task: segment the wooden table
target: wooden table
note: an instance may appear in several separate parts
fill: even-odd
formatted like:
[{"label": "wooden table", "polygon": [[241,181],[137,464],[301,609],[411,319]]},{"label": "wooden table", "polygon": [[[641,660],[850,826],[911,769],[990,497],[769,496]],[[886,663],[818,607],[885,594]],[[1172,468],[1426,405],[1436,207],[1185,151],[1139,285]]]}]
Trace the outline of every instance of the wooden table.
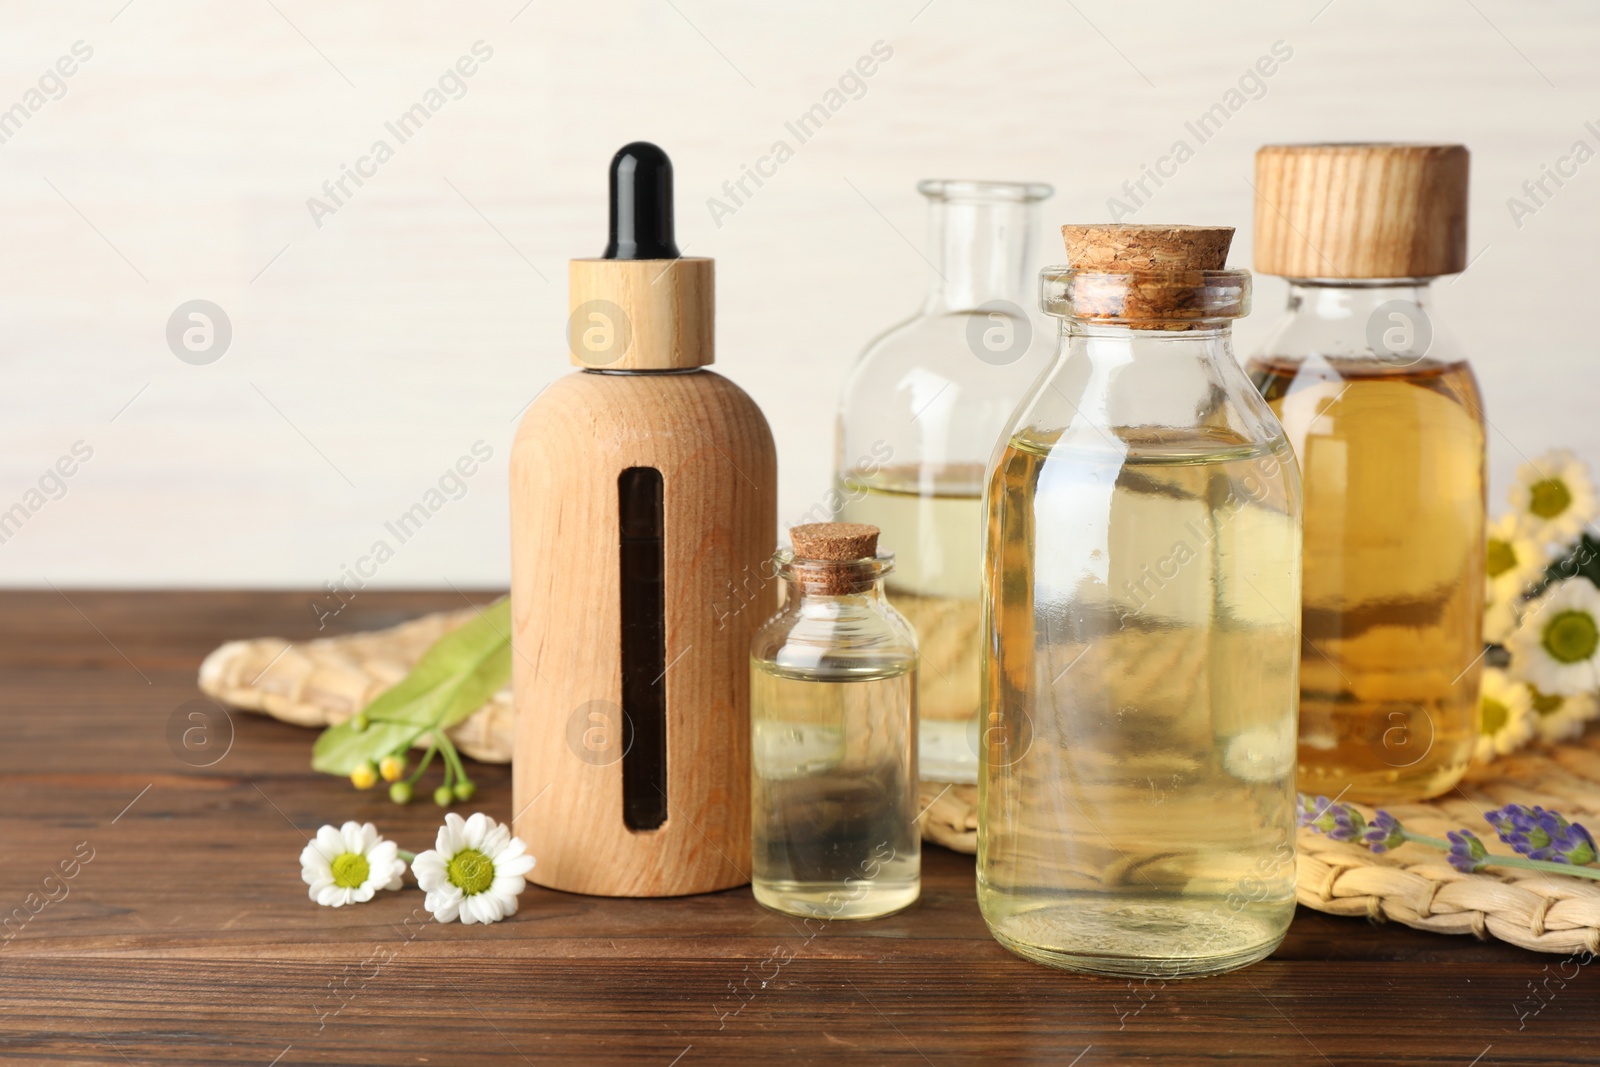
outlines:
[{"label": "wooden table", "polygon": [[[755,905],[748,890],[669,900],[606,900],[528,888],[515,918],[488,928],[428,922],[415,886],[337,911],[312,905],[299,878],[297,853],[321,823],[370,819],[405,848],[429,847],[440,811],[426,800],[404,808],[309,769],[310,731],[236,712],[231,748],[214,766],[190,767],[168,745],[169,724],[191,698],[199,659],[222,640],[271,634],[303,639],[317,634],[308,593],[1,593],[0,917],[48,900],[0,942],[0,1063],[479,1064],[1033,1063],[1093,1066],[1121,1059],[1170,1064],[1538,1064],[1600,1062],[1600,971],[1555,981],[1556,960],[1509,947],[1302,912],[1273,958],[1224,978],[1143,986],[1054,972],[1012,957],[989,938],[974,901],[971,858],[930,847],[922,902],[906,914],[866,925],[835,922],[815,935]],[[339,630],[369,629],[463,602],[457,593],[360,593],[331,625]],[[479,808],[503,820],[511,814],[508,768],[475,766]],[[1542,1009],[1530,1016],[1530,986],[1545,982]],[[45,882],[65,859],[76,876]]]}]

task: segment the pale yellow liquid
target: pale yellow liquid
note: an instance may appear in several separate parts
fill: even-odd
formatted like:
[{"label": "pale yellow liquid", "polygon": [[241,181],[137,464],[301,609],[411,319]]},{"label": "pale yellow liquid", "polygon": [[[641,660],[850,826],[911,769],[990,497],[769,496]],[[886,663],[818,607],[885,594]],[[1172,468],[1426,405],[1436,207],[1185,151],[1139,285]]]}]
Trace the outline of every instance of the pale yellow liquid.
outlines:
[{"label": "pale yellow liquid", "polygon": [[1305,493],[1303,634],[1299,747],[1300,787],[1304,792],[1382,804],[1437,796],[1455,786],[1467,768],[1476,741],[1484,589],[1484,435],[1477,387],[1467,363],[1425,364],[1402,370],[1367,364],[1256,361],[1250,363],[1252,377],[1281,420],[1302,466]]},{"label": "pale yellow liquid", "polygon": [[870,919],[901,910],[917,900],[920,890],[920,850],[914,746],[913,670],[909,664],[881,673],[835,680],[788,672],[769,663],[752,661],[753,891],[760,904],[789,914],[826,919]]},{"label": "pale yellow liquid", "polygon": [[929,479],[926,493],[919,486],[917,468],[887,468],[869,481],[846,480],[840,488],[845,500],[839,520],[879,526],[880,546],[896,554],[895,566],[884,582],[888,599],[916,630],[920,659],[918,694],[920,774],[931,781],[975,783],[977,779],[977,744],[980,679],[980,564],[982,528],[982,469],[975,464],[944,468]]},{"label": "pale yellow liquid", "polygon": [[1178,978],[1216,973],[1262,958],[1281,941],[1294,910],[1293,805],[1297,664],[1299,516],[1288,446],[1254,447],[1219,431],[1118,432],[1128,453],[1092,444],[1076,449],[1023,433],[1012,440],[997,467],[991,487],[985,579],[995,654],[985,665],[984,772],[980,787],[978,898],[990,930],[1009,949],[1041,963],[1099,974]]}]

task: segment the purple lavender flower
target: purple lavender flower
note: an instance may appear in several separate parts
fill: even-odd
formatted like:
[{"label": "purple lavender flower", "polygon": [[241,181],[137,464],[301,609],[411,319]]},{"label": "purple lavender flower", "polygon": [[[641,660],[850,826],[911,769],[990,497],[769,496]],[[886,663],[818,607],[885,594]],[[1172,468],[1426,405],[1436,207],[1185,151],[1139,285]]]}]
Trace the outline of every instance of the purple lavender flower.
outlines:
[{"label": "purple lavender flower", "polygon": [[1299,793],[1299,825],[1327,835],[1330,839],[1345,841],[1359,841],[1366,831],[1366,823],[1360,812],[1348,805],[1334,803],[1324,796],[1319,796],[1313,799]]},{"label": "purple lavender flower", "polygon": [[1447,836],[1451,844],[1448,859],[1451,865],[1464,873],[1473,873],[1488,865],[1488,853],[1482,842],[1470,830],[1449,831]]},{"label": "purple lavender flower", "polygon": [[1558,852],[1567,863],[1583,866],[1594,863],[1600,854],[1593,837],[1587,829],[1579,824],[1571,824],[1564,839],[1556,844]]},{"label": "purple lavender flower", "polygon": [[1382,853],[1398,847],[1406,841],[1402,825],[1393,815],[1384,810],[1378,810],[1371,824],[1362,837],[1362,841],[1373,853]]},{"label": "purple lavender flower", "polygon": [[1490,812],[1484,817],[1496,830],[1502,840],[1513,847],[1516,852],[1531,859],[1568,864],[1585,865],[1595,862],[1597,851],[1593,837],[1582,825],[1570,823],[1559,813],[1536,806],[1532,808],[1516,804],[1510,804]]}]

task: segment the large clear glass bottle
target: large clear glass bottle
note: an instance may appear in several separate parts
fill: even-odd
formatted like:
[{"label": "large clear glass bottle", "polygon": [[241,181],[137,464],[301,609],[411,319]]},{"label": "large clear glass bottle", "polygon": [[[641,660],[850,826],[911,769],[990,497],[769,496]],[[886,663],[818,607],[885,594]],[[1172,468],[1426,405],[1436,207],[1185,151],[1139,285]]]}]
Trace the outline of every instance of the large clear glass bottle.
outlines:
[{"label": "large clear glass bottle", "polygon": [[1062,319],[1058,359],[1019,407],[989,476],[984,571],[984,724],[977,871],[979,906],[994,936],[1014,952],[1041,963],[1097,974],[1176,978],[1214,974],[1264,957],[1279,943],[1293,915],[1295,754],[1301,506],[1298,472],[1279,423],[1234,360],[1230,322],[1248,311],[1249,272],[1223,270],[1230,229],[1090,225],[1064,228],[1072,268],[1050,268],[1042,278],[1044,308]]},{"label": "large clear glass bottle", "polygon": [[1460,146],[1396,145],[1267,146],[1258,156],[1256,265],[1260,271],[1290,276],[1289,311],[1247,368],[1286,430],[1305,480],[1303,631],[1298,776],[1303,791],[1382,804],[1439,795],[1455,785],[1469,764],[1477,733],[1482,641],[1485,516],[1483,407],[1473,371],[1432,314],[1430,276],[1464,270],[1468,153]]},{"label": "large clear glass bottle", "polygon": [[915,627],[922,652],[919,678],[921,775],[933,781],[976,782],[979,690],[979,569],[984,471],[1000,433],[1023,393],[1049,362],[1050,333],[1032,313],[1030,258],[1038,204],[1054,191],[1045,184],[939,180],[921,182],[917,188],[929,200],[934,277],[922,311],[869,343],[845,386],[838,419],[836,479],[840,520],[878,525],[898,555],[897,569],[888,580],[889,598]]},{"label": "large clear glass bottle", "polygon": [[755,635],[751,656],[753,891],[760,904],[790,914],[827,919],[870,919],[897,911],[915,902],[920,892],[920,837],[917,802],[916,703],[917,647],[909,625],[884,598],[883,579],[893,566],[893,555],[876,553],[878,529],[867,525],[824,523],[792,527],[793,552],[780,552],[774,560],[789,593],[784,609]]}]

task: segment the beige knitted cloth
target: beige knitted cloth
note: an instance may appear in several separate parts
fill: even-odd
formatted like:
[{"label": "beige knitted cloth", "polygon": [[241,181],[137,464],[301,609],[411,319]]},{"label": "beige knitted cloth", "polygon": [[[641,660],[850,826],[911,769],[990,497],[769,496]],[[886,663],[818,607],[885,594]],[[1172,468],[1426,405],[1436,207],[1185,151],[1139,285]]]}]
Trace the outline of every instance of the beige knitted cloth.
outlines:
[{"label": "beige knitted cloth", "polygon": [[[1298,835],[1297,897],[1304,906],[1333,914],[1395,920],[1420,929],[1497,938],[1534,950],[1559,953],[1600,952],[1600,885],[1574,877],[1500,869],[1464,875],[1450,867],[1440,852],[1412,844],[1382,855],[1303,830]],[[200,670],[201,690],[223,703],[316,728],[342,721],[399,680],[440,635],[472,618],[474,608],[422,617],[388,630],[295,644],[275,637],[230,643],[208,655]],[[1483,812],[1510,802],[1553,808],[1593,829],[1600,829],[1600,731],[1580,741],[1512,756],[1473,771],[1458,790],[1432,802],[1393,806],[1389,810],[1411,830],[1441,838],[1451,829],[1470,828],[1495,851],[1508,852],[1484,821]],[[973,854],[976,849],[977,787],[923,782],[923,837],[952,849]],[[486,762],[510,762],[513,724],[509,688],[449,733],[465,754]]]}]

